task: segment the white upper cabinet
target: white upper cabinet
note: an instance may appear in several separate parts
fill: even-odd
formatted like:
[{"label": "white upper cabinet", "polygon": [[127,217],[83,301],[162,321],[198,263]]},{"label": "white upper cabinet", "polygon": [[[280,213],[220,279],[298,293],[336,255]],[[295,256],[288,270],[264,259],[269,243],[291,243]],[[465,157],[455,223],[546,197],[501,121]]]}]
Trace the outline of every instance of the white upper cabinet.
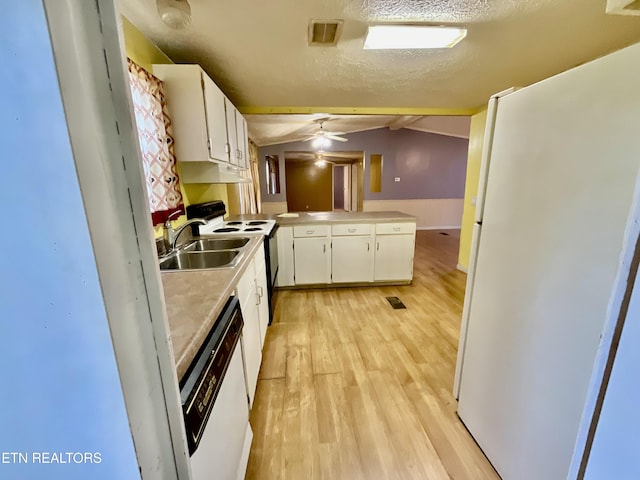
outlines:
[{"label": "white upper cabinet", "polygon": [[[164,82],[165,95],[174,133],[176,159],[181,162],[217,162],[247,168],[241,160],[243,156],[242,151],[248,143],[243,118],[234,106],[219,88],[198,65],[168,65],[160,64],[153,66],[153,73]],[[242,127],[238,130],[238,121]]]},{"label": "white upper cabinet", "polygon": [[247,124],[245,118],[236,109],[235,117],[237,138],[238,160],[238,167],[247,169],[250,168]]},{"label": "white upper cabinet", "polygon": [[205,108],[208,137],[207,141],[209,154],[209,158],[224,161],[228,160],[228,147],[227,136],[228,134],[225,121],[225,104],[226,98],[223,93],[207,75],[202,72]]},{"label": "white upper cabinet", "polygon": [[238,156],[238,135],[236,123],[236,113],[237,111],[234,105],[225,96],[224,105],[226,120],[226,124],[228,148],[228,160],[230,164],[237,166],[239,165]]}]

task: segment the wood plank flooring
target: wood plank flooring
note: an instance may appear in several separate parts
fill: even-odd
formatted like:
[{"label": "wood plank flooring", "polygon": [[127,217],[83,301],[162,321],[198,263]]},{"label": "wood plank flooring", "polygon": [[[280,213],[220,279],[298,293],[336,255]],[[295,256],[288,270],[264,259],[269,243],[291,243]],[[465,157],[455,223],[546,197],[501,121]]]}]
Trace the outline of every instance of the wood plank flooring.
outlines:
[{"label": "wood plank flooring", "polygon": [[[413,285],[397,287],[378,287],[280,291],[277,295],[274,321],[268,332],[251,421],[254,435],[246,479],[338,480],[417,479],[439,480],[444,479],[500,479],[455,414],[456,402],[451,393],[466,275],[456,269],[459,230],[448,230],[446,236],[437,231],[419,231],[417,235]],[[393,310],[385,299],[389,296],[399,296],[408,309]]]}]

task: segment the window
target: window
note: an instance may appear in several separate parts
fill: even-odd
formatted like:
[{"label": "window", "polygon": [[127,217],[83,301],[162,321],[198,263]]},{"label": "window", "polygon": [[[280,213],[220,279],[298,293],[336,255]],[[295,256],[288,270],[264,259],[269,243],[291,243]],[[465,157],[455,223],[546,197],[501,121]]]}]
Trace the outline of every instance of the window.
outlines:
[{"label": "window", "polygon": [[266,180],[267,194],[269,195],[280,194],[279,166],[279,160],[278,155],[267,155],[266,158]]},{"label": "window", "polygon": [[161,81],[128,58],[130,84],[144,172],[148,199],[154,225],[162,223],[174,212],[184,210],[177,171],[171,129],[171,123],[167,110]]}]

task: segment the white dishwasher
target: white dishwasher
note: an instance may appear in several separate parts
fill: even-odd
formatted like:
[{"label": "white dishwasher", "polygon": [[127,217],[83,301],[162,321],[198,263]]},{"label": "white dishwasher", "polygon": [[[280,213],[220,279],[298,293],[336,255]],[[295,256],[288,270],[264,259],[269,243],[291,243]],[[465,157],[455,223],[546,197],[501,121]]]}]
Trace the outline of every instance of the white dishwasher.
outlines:
[{"label": "white dishwasher", "polygon": [[243,323],[238,301],[235,297],[231,297],[217,321],[200,351],[186,374],[181,387],[181,398],[191,460],[192,480],[240,480],[244,478],[252,437],[252,432],[248,421],[249,411],[242,356],[242,350],[240,345]]}]

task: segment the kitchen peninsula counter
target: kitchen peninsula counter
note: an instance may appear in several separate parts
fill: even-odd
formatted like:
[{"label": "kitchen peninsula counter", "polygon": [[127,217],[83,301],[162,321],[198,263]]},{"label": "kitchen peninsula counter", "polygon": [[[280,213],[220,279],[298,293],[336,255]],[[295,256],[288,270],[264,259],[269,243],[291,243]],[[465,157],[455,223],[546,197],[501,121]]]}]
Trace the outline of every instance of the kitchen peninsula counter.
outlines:
[{"label": "kitchen peninsula counter", "polygon": [[183,271],[165,271],[161,274],[170,331],[170,338],[172,343],[178,379],[181,380],[206,338],[241,277],[256,252],[262,244],[262,236],[252,236],[241,261],[235,268]]},{"label": "kitchen peninsula counter", "polygon": [[[228,221],[244,220],[248,221],[253,220],[274,220],[281,226],[307,225],[316,223],[323,224],[354,223],[373,223],[396,222],[416,222],[416,217],[405,213],[394,211],[387,212],[293,212],[284,214],[254,214],[232,215],[228,218]],[[297,213],[298,216],[290,216]]]}]

